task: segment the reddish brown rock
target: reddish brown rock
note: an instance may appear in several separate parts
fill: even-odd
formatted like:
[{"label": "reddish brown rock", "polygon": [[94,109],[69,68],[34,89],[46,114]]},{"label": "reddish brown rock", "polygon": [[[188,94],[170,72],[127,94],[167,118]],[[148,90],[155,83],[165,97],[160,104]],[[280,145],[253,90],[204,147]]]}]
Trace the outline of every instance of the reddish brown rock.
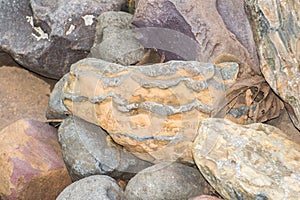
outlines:
[{"label": "reddish brown rock", "polygon": [[63,161],[60,147],[57,141],[57,132],[55,128],[41,122],[28,119],[22,119],[3,129],[0,133],[0,199],[55,199],[64,188],[71,183],[71,181]]}]

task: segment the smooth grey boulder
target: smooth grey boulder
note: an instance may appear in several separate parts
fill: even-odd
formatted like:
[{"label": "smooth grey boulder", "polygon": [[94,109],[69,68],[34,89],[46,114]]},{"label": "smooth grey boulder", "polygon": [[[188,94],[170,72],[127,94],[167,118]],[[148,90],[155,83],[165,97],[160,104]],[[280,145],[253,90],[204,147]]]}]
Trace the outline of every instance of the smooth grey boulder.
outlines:
[{"label": "smooth grey boulder", "polygon": [[62,149],[63,157],[69,172],[73,181],[92,175],[98,174],[103,175],[108,175],[117,179],[128,179],[135,175],[138,172],[152,165],[145,161],[140,160],[128,152],[124,151],[121,147],[114,143],[106,133],[100,127],[75,117],[70,117],[65,119],[59,128],[58,133],[59,139]]},{"label": "smooth grey boulder", "polygon": [[123,195],[123,192],[121,188],[116,182],[114,179],[108,176],[100,175],[94,175],[96,176],[91,176],[80,180],[73,183],[64,189],[56,199],[57,200],[81,200],[85,199],[90,200],[121,200]]},{"label": "smooth grey boulder", "polygon": [[35,72],[48,77],[58,79],[67,73],[71,64],[81,59],[86,57],[93,43],[95,34],[95,20],[99,15],[105,11],[114,10],[120,10],[122,4],[126,0],[106,0],[100,2],[96,0],[90,0],[83,2],[80,0],[73,0],[69,1],[57,0],[46,1],[38,0],[16,0],[12,1],[2,1],[0,8],[0,50],[8,53],[19,63],[23,66]]},{"label": "smooth grey boulder", "polygon": [[144,170],[140,172],[129,181],[125,190],[125,199],[130,200],[146,199],[157,200],[177,200],[188,199],[188,198],[203,194],[211,194],[214,190],[206,181],[197,169],[182,164],[176,163],[163,162],[155,165]]},{"label": "smooth grey boulder", "polygon": [[129,65],[137,63],[144,56],[145,52],[144,48],[136,38],[134,33],[131,29],[132,27],[131,23],[132,21],[133,15],[123,12],[108,11],[102,14],[97,18],[96,37],[95,42],[88,57],[92,57],[102,59],[106,61],[112,62],[124,65]]}]

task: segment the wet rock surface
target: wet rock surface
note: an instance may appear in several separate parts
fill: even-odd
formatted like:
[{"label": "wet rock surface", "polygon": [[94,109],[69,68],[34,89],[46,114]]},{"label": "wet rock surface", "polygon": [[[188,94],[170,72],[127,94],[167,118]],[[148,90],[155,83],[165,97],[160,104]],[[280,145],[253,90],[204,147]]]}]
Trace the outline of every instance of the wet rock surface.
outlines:
[{"label": "wet rock surface", "polygon": [[21,119],[5,128],[0,131],[0,199],[55,199],[64,188],[72,182],[62,159],[61,150],[57,140],[57,130],[54,128],[44,123],[29,119]]},{"label": "wet rock surface", "polygon": [[129,179],[141,170],[151,166],[150,163],[140,160],[131,154],[123,150],[121,146],[115,144],[107,133],[99,127],[95,125],[75,117],[70,117],[65,119],[59,128],[58,134],[59,136],[59,141],[62,147],[63,157],[73,181],[78,180],[91,175],[108,175],[116,179],[121,179],[125,180]]},{"label": "wet rock surface", "polygon": [[288,137],[280,130],[272,126],[259,123],[241,126],[224,119],[206,119],[202,124],[199,130],[199,134],[195,140],[193,148],[193,153],[195,161],[199,169],[204,176],[223,198],[229,199],[297,199],[299,195],[300,191],[299,171],[300,145]]},{"label": "wet rock surface", "polygon": [[83,5],[82,1],[74,0],[70,1],[56,0],[46,2],[38,0],[16,0],[14,1],[2,1],[0,9],[0,50],[9,54],[19,63],[23,66],[31,70],[48,77],[58,79],[67,73],[71,64],[81,59],[86,57],[93,43],[95,35],[95,18],[105,11],[114,10],[120,10],[123,0],[107,1],[99,2],[95,0],[86,1]]},{"label": "wet rock surface", "polygon": [[208,194],[213,191],[214,191],[211,187],[202,176],[197,169],[190,167],[177,163],[160,163],[141,171],[134,177],[130,180],[126,188],[124,195],[126,200],[148,199],[159,200],[157,199],[172,200],[177,200],[187,199],[202,194]]}]

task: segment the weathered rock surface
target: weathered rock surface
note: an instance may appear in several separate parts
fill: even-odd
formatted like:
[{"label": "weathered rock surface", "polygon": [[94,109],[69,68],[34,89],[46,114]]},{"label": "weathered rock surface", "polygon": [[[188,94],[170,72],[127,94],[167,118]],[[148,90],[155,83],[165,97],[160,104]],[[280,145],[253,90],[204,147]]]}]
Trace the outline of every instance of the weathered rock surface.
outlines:
[{"label": "weathered rock surface", "polygon": [[22,119],[3,129],[0,133],[0,199],[55,199],[64,188],[72,182],[63,161],[60,147],[57,140],[57,133],[56,129],[44,123],[28,119]]},{"label": "weathered rock surface", "polygon": [[97,18],[96,35],[95,42],[88,57],[98,58],[107,61],[117,63],[124,65],[129,65],[137,63],[142,58],[145,53],[144,48],[136,38],[131,28],[132,28],[131,22],[132,22],[133,15],[123,12],[119,12],[109,11],[102,14]]},{"label": "weathered rock surface", "polygon": [[261,70],[265,78],[275,92],[285,101],[291,105],[287,107],[291,117],[296,127],[300,130],[300,49],[300,26],[299,21],[300,9],[299,11],[300,1],[273,1],[269,0],[265,1],[251,0],[246,2],[248,2],[249,12],[253,22],[253,27],[256,37]]},{"label": "weathered rock surface", "polygon": [[17,67],[10,67],[4,66],[0,68],[0,130],[4,128],[14,122],[25,117],[41,121],[46,121],[45,112],[47,108],[48,101],[50,92],[50,87],[54,82],[49,83],[37,76],[31,73],[24,69]]},{"label": "weathered rock surface", "polygon": [[48,77],[55,78],[60,78],[68,71],[71,64],[87,56],[90,49],[93,44],[95,33],[95,18],[105,11],[114,10],[120,10],[122,4],[125,0],[104,1],[90,0],[83,2],[79,0],[64,1],[64,0],[43,1],[39,0],[16,0],[12,1],[2,1],[0,9],[0,50],[9,53],[18,63],[31,70]]},{"label": "weathered rock surface", "polygon": [[124,151],[121,147],[113,142],[107,134],[100,127],[75,117],[69,117],[63,121],[59,129],[59,141],[62,147],[63,157],[73,181],[92,175],[100,174],[101,175],[108,175],[116,179],[121,179],[125,180],[129,179],[138,172],[152,165],[150,163],[140,160],[128,152]]},{"label": "weathered rock surface", "polygon": [[166,63],[142,66],[124,66],[95,59],[84,59],[72,65],[68,82],[64,90],[64,103],[71,113],[85,120],[98,125],[108,132],[115,142],[123,146],[138,157],[151,162],[155,162],[159,160],[168,161],[174,161],[178,159],[185,161],[192,162],[191,152],[189,147],[197,131],[200,121],[218,113],[219,103],[223,103],[225,96],[225,88],[234,82],[238,69],[237,63],[225,63],[217,65],[201,63],[194,61],[174,61]]},{"label": "weathered rock surface", "polygon": [[[133,24],[141,29],[136,30],[145,36],[141,38],[142,44],[146,47],[154,47],[166,51],[166,56],[167,60],[172,59],[176,59],[195,60],[203,62],[212,62],[223,59],[222,57],[229,54],[237,58],[243,63],[251,67],[255,72],[259,74],[258,58],[257,58],[255,45],[250,24],[245,13],[244,6],[244,1],[236,0],[223,1],[217,0],[206,1],[192,0],[187,1],[171,0],[139,0],[134,16]],[[250,71],[249,67],[243,67],[241,71]],[[164,28],[162,29],[154,29],[150,27]],[[176,33],[175,31],[182,33],[183,34]]]},{"label": "weathered rock surface", "polygon": [[188,200],[221,200],[221,199],[214,196],[204,195],[200,195],[202,196],[193,197],[195,198],[191,198]]},{"label": "weathered rock surface", "polygon": [[258,123],[244,126],[235,124],[228,120],[212,118],[203,121],[197,137],[194,142],[193,153],[196,164],[206,179],[217,191],[224,199],[298,199],[300,192],[300,145],[289,138],[278,129],[268,125]]},{"label": "weathered rock surface", "polygon": [[120,187],[116,182],[115,180],[108,176],[102,175],[94,175],[80,180],[73,183],[63,190],[56,200],[81,200],[85,199],[94,200],[122,200],[123,194],[123,192]]},{"label": "weathered rock surface", "polygon": [[124,193],[125,199],[130,200],[147,199],[158,200],[162,199],[167,200],[179,200],[186,199],[202,194],[208,194],[214,190],[212,188],[206,181],[197,169],[190,167],[177,163],[163,163],[159,163],[140,172],[134,177],[129,181]]}]

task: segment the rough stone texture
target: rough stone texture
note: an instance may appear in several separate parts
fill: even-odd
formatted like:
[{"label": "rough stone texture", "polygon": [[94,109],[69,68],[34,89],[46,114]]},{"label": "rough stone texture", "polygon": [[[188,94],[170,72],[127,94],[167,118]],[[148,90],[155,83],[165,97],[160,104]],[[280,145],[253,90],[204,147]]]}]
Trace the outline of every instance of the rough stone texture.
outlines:
[{"label": "rough stone texture", "polygon": [[214,196],[204,195],[200,195],[202,196],[193,197],[195,198],[191,198],[188,200],[221,200],[221,199]]},{"label": "rough stone texture", "polygon": [[45,114],[46,110],[50,92],[50,86],[55,83],[52,82],[47,82],[39,77],[31,73],[24,69],[17,67],[10,67],[4,66],[0,68],[0,130],[4,128],[14,122],[22,118],[26,117],[41,121],[46,121]]},{"label": "rough stone texture", "polygon": [[190,167],[177,163],[167,163],[159,163],[140,172],[128,182],[124,195],[126,200],[137,200],[142,199],[161,200],[159,199],[168,200],[179,200],[186,199],[202,194],[206,194],[210,193],[215,190],[209,185],[197,169]]},{"label": "rough stone texture", "polygon": [[72,182],[63,161],[60,147],[57,140],[57,133],[56,129],[44,123],[28,119],[22,119],[3,129],[0,133],[0,199],[55,199],[64,188]]},{"label": "rough stone texture", "polygon": [[130,13],[109,11],[102,14],[97,18],[96,37],[95,42],[88,57],[98,58],[107,61],[117,63],[124,65],[129,65],[137,63],[143,57],[145,53],[144,48],[135,37],[133,31],[131,30],[132,26],[131,24],[133,16]]},{"label": "rough stone texture", "polygon": [[95,34],[95,18],[105,11],[114,10],[119,10],[124,0],[104,1],[90,0],[83,2],[80,0],[73,0],[69,1],[59,0],[46,1],[40,0],[15,0],[13,1],[2,1],[0,8],[0,50],[9,53],[18,63],[31,70],[51,78],[60,78],[68,71],[71,64],[85,57],[88,53],[93,43]]},{"label": "rough stone texture", "polygon": [[116,182],[115,180],[108,176],[100,175],[94,175],[80,180],[73,183],[63,190],[56,200],[81,200],[85,199],[92,200],[121,200],[123,195],[123,192],[120,187]]},{"label": "rough stone texture", "polygon": [[116,179],[121,179],[125,180],[129,179],[138,172],[152,165],[150,163],[140,160],[128,152],[123,151],[121,147],[113,142],[107,134],[100,127],[75,117],[70,117],[64,120],[59,129],[59,141],[62,147],[63,157],[73,181],[92,175],[100,174],[101,175],[108,175]]},{"label": "rough stone texture", "polygon": [[[219,0],[191,0],[187,1],[173,0],[139,0],[134,16],[133,24],[140,28],[146,27],[147,29],[138,30],[145,37],[140,39],[145,47],[153,47],[166,51],[167,60],[179,58],[189,60],[197,60],[203,62],[213,62],[220,59],[228,54],[232,55],[237,58],[243,63],[251,67],[259,74],[258,60],[254,41],[251,28],[244,10],[244,1],[236,0],[223,1]],[[151,27],[165,28],[177,31],[183,33],[185,37],[174,32],[160,29],[152,29]],[[249,71],[248,67],[241,71]],[[186,37],[190,38],[190,42]]]},{"label": "rough stone texture", "polygon": [[68,114],[68,110],[67,109],[64,105],[62,100],[63,98],[63,94],[62,90],[66,83],[69,75],[67,72],[56,84],[51,92],[50,97],[48,102],[48,106],[46,112],[46,118],[49,119],[64,119],[66,118]]},{"label": "rough stone texture", "polygon": [[252,15],[253,27],[256,37],[261,70],[265,78],[275,92],[285,101],[292,106],[287,106],[291,117],[296,127],[300,128],[300,26],[299,22],[300,10],[299,11],[300,1],[277,1],[265,0],[267,1],[249,0],[248,4],[250,16]]},{"label": "rough stone texture", "polygon": [[99,125],[108,132],[115,142],[123,146],[138,157],[151,162],[155,162],[159,160],[172,161],[179,159],[183,161],[193,162],[189,146],[194,138],[199,125],[202,120],[218,113],[219,103],[225,101],[225,87],[234,83],[238,68],[237,63],[230,63],[217,65],[201,63],[194,61],[172,61],[165,63],[143,66],[124,66],[95,59],[84,59],[72,65],[68,82],[64,90],[64,103],[71,113],[92,123]]},{"label": "rough stone texture", "polygon": [[199,169],[208,181],[224,199],[298,199],[300,192],[300,165],[299,161],[300,157],[300,145],[289,138],[278,129],[268,125],[258,123],[244,126],[235,124],[228,120],[212,118],[203,121],[197,137],[194,143],[193,150],[194,159]]}]

